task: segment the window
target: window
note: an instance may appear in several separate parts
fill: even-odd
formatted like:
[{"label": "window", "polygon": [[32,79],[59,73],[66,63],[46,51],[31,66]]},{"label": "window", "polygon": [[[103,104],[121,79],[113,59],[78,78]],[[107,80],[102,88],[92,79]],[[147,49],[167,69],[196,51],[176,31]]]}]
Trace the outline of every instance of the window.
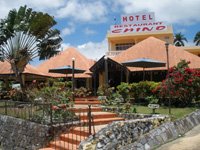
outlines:
[{"label": "window", "polygon": [[123,43],[121,44],[116,44],[115,46],[117,51],[120,50],[125,50],[133,46],[135,44],[133,43]]}]

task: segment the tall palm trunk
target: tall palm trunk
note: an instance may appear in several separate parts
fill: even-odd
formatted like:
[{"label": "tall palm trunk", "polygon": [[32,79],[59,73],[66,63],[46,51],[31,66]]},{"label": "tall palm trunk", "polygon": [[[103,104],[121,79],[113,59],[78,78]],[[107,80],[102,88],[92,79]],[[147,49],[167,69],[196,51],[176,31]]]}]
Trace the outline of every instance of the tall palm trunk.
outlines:
[{"label": "tall palm trunk", "polygon": [[21,71],[25,69],[19,69],[16,64],[12,64],[13,70],[15,70],[15,74],[16,78],[20,84],[21,92],[22,90],[22,96],[21,94],[22,101],[26,101],[27,99],[26,94],[26,90],[25,85],[22,78],[22,72],[24,71]]}]

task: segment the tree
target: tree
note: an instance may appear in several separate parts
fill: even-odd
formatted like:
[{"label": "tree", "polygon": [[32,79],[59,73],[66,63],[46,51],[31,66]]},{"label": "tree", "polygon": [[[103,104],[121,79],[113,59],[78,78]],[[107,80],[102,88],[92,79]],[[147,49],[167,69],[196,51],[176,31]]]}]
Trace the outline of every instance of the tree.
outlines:
[{"label": "tree", "polygon": [[176,105],[183,106],[187,106],[192,103],[193,100],[199,100],[200,96],[200,70],[196,69],[193,69],[189,68],[189,66],[190,62],[186,62],[185,60],[181,60],[177,65],[169,69],[169,72],[166,78],[157,89],[159,91],[159,95],[162,97],[168,97],[173,98],[174,102],[175,102],[176,99]]},{"label": "tree", "polygon": [[197,32],[194,38],[194,42],[197,47],[199,45],[200,47],[200,31],[198,32]]},{"label": "tree", "polygon": [[184,41],[187,42],[187,40],[184,36],[183,34],[180,33],[182,32],[175,34],[174,43],[175,46],[185,46]]},{"label": "tree", "polygon": [[59,30],[51,28],[56,24],[56,22],[53,17],[45,13],[33,11],[32,9],[25,6],[21,6],[18,11],[15,9],[11,10],[6,18],[0,20],[0,61],[8,61],[11,65],[12,69],[20,83],[23,92],[24,90],[24,85],[22,81],[22,73],[29,62],[33,59],[37,57],[41,60],[48,59],[58,53],[58,49],[62,40],[60,36]]}]

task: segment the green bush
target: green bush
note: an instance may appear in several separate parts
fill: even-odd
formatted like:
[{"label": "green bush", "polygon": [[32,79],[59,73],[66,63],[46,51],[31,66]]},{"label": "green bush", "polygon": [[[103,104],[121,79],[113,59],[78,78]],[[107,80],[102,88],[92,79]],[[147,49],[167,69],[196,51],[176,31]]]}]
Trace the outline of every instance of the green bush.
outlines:
[{"label": "green bush", "polygon": [[[161,84],[157,82],[147,81],[142,81],[138,83],[130,83],[132,84],[122,82],[121,84],[117,86],[116,91],[114,91],[114,89],[107,86],[100,87],[98,90],[98,95],[103,96],[107,96],[107,100],[105,101],[105,105],[122,105],[126,103],[131,103],[130,99],[135,99],[133,100],[139,103],[146,103],[144,104],[152,103],[153,101],[152,99],[154,99],[154,102],[154,103],[158,103],[155,100],[155,99],[158,100],[157,98],[157,94],[153,89],[159,85]],[[147,98],[148,97],[150,98]]]},{"label": "green bush", "polygon": [[91,95],[92,94],[91,90],[88,89],[83,87],[79,87],[81,88],[75,89],[75,97],[86,97]]},{"label": "green bush", "polygon": [[13,89],[9,91],[9,95],[7,96],[9,96],[11,100],[16,101],[23,101],[23,95],[22,97],[23,93],[21,89]]},{"label": "green bush", "polygon": [[121,82],[121,84],[117,86],[117,93],[118,93],[122,96],[125,101],[128,101],[130,98],[130,85],[127,83]]},{"label": "green bush", "polygon": [[41,111],[43,112],[45,116],[50,116],[51,112],[52,112],[53,119],[58,121],[62,121],[69,117],[70,115],[70,114],[67,109],[67,107],[69,107],[74,104],[73,103],[71,100],[72,95],[71,88],[68,87],[66,82],[53,82],[53,85],[51,86],[44,87],[40,89],[35,88],[27,91],[27,95],[30,100],[35,103],[44,103],[51,104],[52,107],[50,108],[48,104],[47,107],[40,106],[42,107],[36,111],[41,112]]},{"label": "green bush", "polygon": [[147,100],[147,96],[148,97],[154,96],[155,98],[158,97],[158,93],[157,93],[153,90],[159,85],[161,84],[159,82],[147,81],[142,81],[138,83],[132,83],[128,86],[130,86],[130,90],[129,93],[130,97],[135,99],[135,102],[139,103],[143,103],[146,104],[150,103],[148,98]]},{"label": "green bush", "polygon": [[110,87],[109,85],[103,84],[103,85],[98,87],[97,94],[99,96],[106,96],[107,98],[111,96],[112,96],[112,95],[114,92],[114,87]]}]

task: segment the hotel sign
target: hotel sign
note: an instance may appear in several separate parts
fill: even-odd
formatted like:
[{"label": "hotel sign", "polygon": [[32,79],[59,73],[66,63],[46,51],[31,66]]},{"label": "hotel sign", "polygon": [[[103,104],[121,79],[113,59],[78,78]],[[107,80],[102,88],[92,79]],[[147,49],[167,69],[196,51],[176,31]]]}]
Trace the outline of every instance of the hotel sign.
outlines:
[{"label": "hotel sign", "polygon": [[124,24],[131,24],[134,23],[132,24],[141,23],[155,22],[155,16],[153,12],[149,12],[151,13],[139,13],[131,15],[122,15],[121,18],[121,23]]},{"label": "hotel sign", "polygon": [[163,31],[167,29],[167,25],[163,22],[160,21],[158,22],[155,21],[155,16],[153,12],[149,13],[139,13],[131,15],[122,15],[121,18],[121,24],[119,25],[113,25],[110,27],[111,33],[116,34],[132,33],[141,32],[161,31]]}]

